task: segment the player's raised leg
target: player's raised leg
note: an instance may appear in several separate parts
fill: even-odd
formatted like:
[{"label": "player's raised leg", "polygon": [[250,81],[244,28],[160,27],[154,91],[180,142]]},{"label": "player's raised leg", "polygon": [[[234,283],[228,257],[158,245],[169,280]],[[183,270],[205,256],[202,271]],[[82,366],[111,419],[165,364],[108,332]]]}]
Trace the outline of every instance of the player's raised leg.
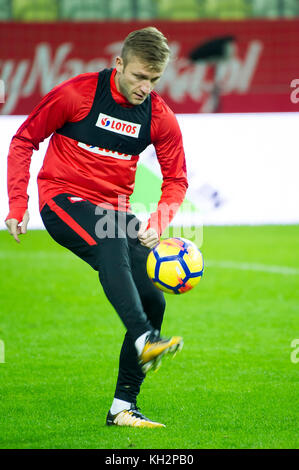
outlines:
[{"label": "player's raised leg", "polygon": [[[107,417],[107,424],[111,424],[133,426],[140,426],[140,421],[135,419],[134,409],[136,408],[137,397],[145,375],[134,343],[128,334],[126,333],[120,355],[118,376],[114,399],[110,410]],[[159,337],[165,309],[165,301],[164,294],[153,285],[148,276],[146,270],[146,261],[149,250],[141,245],[137,240],[128,238],[131,256],[131,265],[133,277],[141,299],[144,310],[151,324],[155,329],[156,340],[166,342]],[[148,349],[148,345],[152,344],[149,340],[146,346],[149,335],[139,338],[141,352]],[[154,361],[151,356],[147,366],[158,369],[161,359],[159,356]],[[146,424],[145,427],[161,427],[161,423],[154,423],[143,415],[143,420],[147,420],[152,424]],[[132,414],[123,413],[124,410],[128,411],[133,410]],[[162,346],[156,344],[157,349]],[[165,350],[163,343],[163,349],[165,353]]]}]

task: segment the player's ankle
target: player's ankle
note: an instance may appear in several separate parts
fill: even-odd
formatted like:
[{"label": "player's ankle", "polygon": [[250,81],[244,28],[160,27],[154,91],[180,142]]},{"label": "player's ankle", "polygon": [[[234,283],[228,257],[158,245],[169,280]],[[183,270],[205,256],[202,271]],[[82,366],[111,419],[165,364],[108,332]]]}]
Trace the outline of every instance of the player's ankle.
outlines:
[{"label": "player's ankle", "polygon": [[126,401],[116,398],[114,398],[114,399],[111,406],[110,411],[112,415],[115,415],[119,413],[124,410],[129,410],[131,407],[131,402]]},{"label": "player's ankle", "polygon": [[135,346],[137,351],[138,356],[140,356],[143,350],[148,337],[150,335],[151,331],[149,329],[148,331],[139,336],[135,342]]}]

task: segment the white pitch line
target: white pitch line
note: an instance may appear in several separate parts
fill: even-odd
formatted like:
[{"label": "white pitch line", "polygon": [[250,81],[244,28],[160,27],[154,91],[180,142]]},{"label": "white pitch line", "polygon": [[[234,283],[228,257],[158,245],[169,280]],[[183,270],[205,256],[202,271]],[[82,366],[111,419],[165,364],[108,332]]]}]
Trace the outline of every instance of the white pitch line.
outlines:
[{"label": "white pitch line", "polygon": [[[284,275],[299,275],[299,269],[285,266],[261,264],[245,262],[241,263],[227,260],[228,261],[205,260],[205,267],[207,268],[211,267],[223,269],[233,269],[247,271],[252,271]],[[62,259],[62,256],[70,258],[75,256],[66,251],[63,253],[58,253],[44,250],[29,250],[18,253],[17,251],[9,252],[0,251],[0,259],[13,259],[16,261],[32,257],[32,259],[46,260],[57,259]]]},{"label": "white pitch line", "polygon": [[285,275],[299,275],[299,269],[285,266],[271,265],[252,263],[241,263],[230,261],[224,261],[206,260],[205,264],[207,268],[212,267],[224,269],[232,269],[248,271],[257,271],[267,273]]},{"label": "white pitch line", "polygon": [[62,253],[57,253],[49,251],[41,251],[29,250],[20,252],[19,253],[17,249],[14,251],[10,251],[6,252],[4,251],[0,251],[0,259],[13,259],[17,261],[19,259],[29,259],[30,257],[36,259],[43,259],[50,260],[54,258],[55,259],[61,259],[63,255],[63,257],[73,257],[72,253],[66,251],[61,254]]}]

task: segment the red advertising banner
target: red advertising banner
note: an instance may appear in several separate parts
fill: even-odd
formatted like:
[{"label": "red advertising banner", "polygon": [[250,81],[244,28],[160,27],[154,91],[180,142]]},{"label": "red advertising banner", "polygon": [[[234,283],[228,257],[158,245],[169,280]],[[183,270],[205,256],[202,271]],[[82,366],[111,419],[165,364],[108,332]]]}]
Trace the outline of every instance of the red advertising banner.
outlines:
[{"label": "red advertising banner", "polygon": [[[153,23],[168,37],[173,57],[156,89],[176,113],[224,112],[286,112],[299,111],[299,20],[247,20],[249,21],[159,22]],[[130,31],[150,24],[141,22],[69,23],[6,23],[0,22],[0,81],[1,85],[0,114],[28,114],[41,98],[56,85],[69,78],[81,73],[92,72],[113,66],[115,57],[120,53],[122,41]]]}]

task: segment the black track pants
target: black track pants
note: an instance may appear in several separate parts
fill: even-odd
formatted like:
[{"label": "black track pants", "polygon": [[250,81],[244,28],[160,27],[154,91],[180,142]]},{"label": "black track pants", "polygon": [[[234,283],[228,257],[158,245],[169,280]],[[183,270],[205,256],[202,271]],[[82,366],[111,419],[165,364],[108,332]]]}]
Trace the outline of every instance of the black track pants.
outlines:
[{"label": "black track pants", "polygon": [[153,328],[160,330],[165,307],[164,295],[152,283],[146,274],[146,261],[149,250],[141,245],[137,237],[140,222],[134,215],[107,209],[102,209],[87,201],[70,194],[60,194],[48,202],[41,211],[41,216],[47,230],[54,240],[74,253],[92,266],[99,274],[99,278],[107,297],[117,312],[125,326],[127,331],[121,351],[118,377],[115,397],[125,400],[134,402],[139,392],[144,376],[138,363],[134,341],[144,332]]}]

